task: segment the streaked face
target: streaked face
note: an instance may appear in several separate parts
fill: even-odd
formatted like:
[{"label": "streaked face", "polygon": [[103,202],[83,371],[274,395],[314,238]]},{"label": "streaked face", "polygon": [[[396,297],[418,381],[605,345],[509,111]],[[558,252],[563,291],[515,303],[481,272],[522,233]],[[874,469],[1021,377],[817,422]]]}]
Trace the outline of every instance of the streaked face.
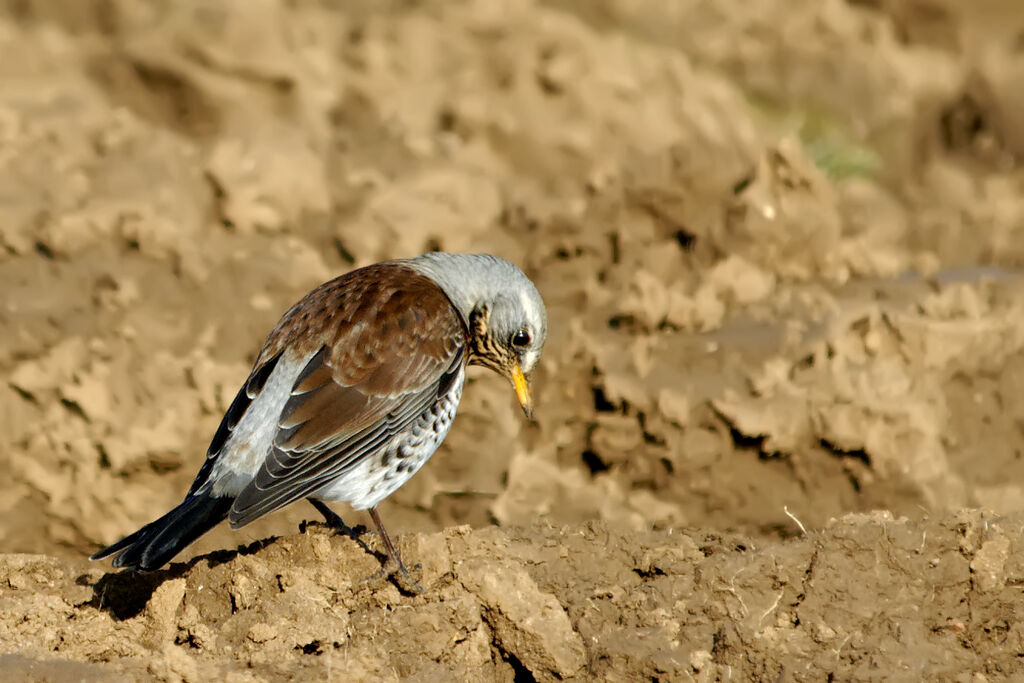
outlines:
[{"label": "streaked face", "polygon": [[472,320],[475,353],[471,353],[471,362],[487,366],[507,377],[511,382],[521,405],[528,417],[532,416],[532,397],[526,375],[536,366],[546,340],[547,326],[546,310],[538,292],[531,286],[515,294],[497,299],[488,307],[480,308]]}]

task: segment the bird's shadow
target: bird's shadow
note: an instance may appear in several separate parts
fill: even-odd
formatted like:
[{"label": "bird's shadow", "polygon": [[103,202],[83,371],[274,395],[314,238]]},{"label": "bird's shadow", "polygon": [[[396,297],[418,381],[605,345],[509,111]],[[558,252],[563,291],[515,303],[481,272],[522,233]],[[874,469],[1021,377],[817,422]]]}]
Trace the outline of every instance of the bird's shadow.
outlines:
[{"label": "bird's shadow", "polygon": [[303,521],[299,523],[299,532],[304,534],[309,525],[322,526],[334,531],[336,535],[348,537],[355,542],[366,553],[373,556],[384,565],[388,559],[387,554],[373,549],[361,538],[370,531],[363,525],[358,525],[351,527],[343,523],[338,517],[339,522]]},{"label": "bird's shadow", "polygon": [[[108,612],[117,622],[136,617],[143,611],[156,589],[166,581],[184,576],[197,564],[205,562],[212,568],[230,561],[239,556],[254,554],[277,541],[279,536],[271,536],[234,549],[218,550],[192,558],[186,562],[171,563],[166,569],[150,570],[130,570],[108,572],[92,585],[94,597],[76,606],[89,607]],[[81,585],[90,585],[89,575],[80,575],[75,582]]]},{"label": "bird's shadow", "polygon": [[[92,585],[93,597],[79,604],[75,607],[91,607],[108,613],[116,622],[131,619],[142,613],[156,589],[166,581],[187,575],[195,565],[205,562],[211,568],[229,562],[238,557],[255,554],[279,540],[280,536],[272,536],[232,549],[222,549],[194,557],[186,562],[171,563],[167,568],[155,570],[130,570],[107,572],[93,584],[87,573],[77,577],[76,584],[85,586]],[[327,527],[339,535],[351,538],[366,552],[380,561],[383,567],[388,559],[387,555],[369,547],[361,537],[368,531],[364,526],[338,528],[332,524],[316,521],[302,521],[299,526],[299,531],[304,534],[310,525]]]}]

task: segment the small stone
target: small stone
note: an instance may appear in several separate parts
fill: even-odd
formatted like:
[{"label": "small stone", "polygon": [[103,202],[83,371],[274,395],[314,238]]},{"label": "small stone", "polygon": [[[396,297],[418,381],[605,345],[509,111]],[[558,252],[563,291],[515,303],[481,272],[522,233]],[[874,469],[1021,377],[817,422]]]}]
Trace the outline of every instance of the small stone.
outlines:
[{"label": "small stone", "polygon": [[253,643],[261,644],[271,640],[277,637],[276,629],[271,625],[264,622],[257,622],[248,631],[247,636]]},{"label": "small stone", "polygon": [[1005,564],[1009,555],[1010,547],[1010,539],[1006,536],[998,536],[984,542],[976,554],[970,565],[974,584],[981,592],[988,592],[1001,589],[1005,584]]}]

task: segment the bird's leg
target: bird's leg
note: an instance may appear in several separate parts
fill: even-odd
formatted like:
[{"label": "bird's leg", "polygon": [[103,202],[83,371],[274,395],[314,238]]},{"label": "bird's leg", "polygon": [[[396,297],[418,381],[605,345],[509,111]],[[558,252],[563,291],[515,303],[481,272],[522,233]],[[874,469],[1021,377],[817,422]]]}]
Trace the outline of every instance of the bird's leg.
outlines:
[{"label": "bird's leg", "polygon": [[404,564],[397,549],[386,530],[375,507],[370,507],[368,511],[374,523],[383,542],[388,555],[400,571],[405,579],[411,583],[412,591],[416,593],[422,593],[424,589],[411,577],[410,573]]},{"label": "bird's leg", "polygon": [[336,531],[348,536],[352,539],[366,552],[372,555],[379,556],[362,540],[361,535],[367,530],[361,525],[356,528],[351,527],[344,523],[341,517],[331,509],[328,505],[321,501],[310,498],[308,500],[321,514],[324,518],[327,525]]},{"label": "bird's leg", "polygon": [[321,501],[311,498],[307,499],[324,518],[327,525],[349,535],[354,537],[354,530],[343,522],[341,517],[327,505]]},{"label": "bird's leg", "polygon": [[[381,554],[371,549],[362,539],[356,529],[350,527],[324,502],[310,498],[309,502],[317,509],[324,518],[327,525],[339,532],[347,535],[358,543],[363,550],[370,554],[382,559],[382,565],[386,565],[387,560],[391,559],[406,580],[409,586],[401,586],[414,593],[422,593],[423,589],[412,577],[401,559],[397,549],[386,530],[375,508],[370,508],[369,513],[385,546],[386,554],[382,558]],[[386,567],[382,566],[370,579],[379,578],[385,574]],[[365,530],[360,524],[360,529]]]},{"label": "bird's leg", "polygon": [[402,561],[397,549],[390,538],[375,507],[370,507],[368,511],[383,541],[387,553],[397,567],[403,574],[408,575],[409,572]]}]

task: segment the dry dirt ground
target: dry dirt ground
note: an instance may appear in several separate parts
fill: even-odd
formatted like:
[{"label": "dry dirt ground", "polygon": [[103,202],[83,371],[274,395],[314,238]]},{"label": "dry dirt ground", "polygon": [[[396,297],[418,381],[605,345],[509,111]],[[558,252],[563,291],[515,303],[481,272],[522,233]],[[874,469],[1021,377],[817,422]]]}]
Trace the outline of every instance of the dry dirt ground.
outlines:
[{"label": "dry dirt ground", "polygon": [[[350,0],[79,0],[1,0],[0,5],[0,461],[0,678],[7,680],[684,680],[707,681],[936,680],[975,683],[1024,677],[1024,48],[1024,8],[1013,0],[819,0]],[[373,577],[378,559],[317,523],[312,508],[300,504],[236,533],[218,528],[159,573],[119,574],[85,556],[170,508],[184,494],[226,405],[276,318],[309,288],[354,266],[431,249],[496,252],[523,265],[548,301],[552,332],[536,378],[538,418],[525,423],[503,379],[474,372],[451,436],[427,467],[381,508],[425,592],[411,595],[401,581]]]}]

